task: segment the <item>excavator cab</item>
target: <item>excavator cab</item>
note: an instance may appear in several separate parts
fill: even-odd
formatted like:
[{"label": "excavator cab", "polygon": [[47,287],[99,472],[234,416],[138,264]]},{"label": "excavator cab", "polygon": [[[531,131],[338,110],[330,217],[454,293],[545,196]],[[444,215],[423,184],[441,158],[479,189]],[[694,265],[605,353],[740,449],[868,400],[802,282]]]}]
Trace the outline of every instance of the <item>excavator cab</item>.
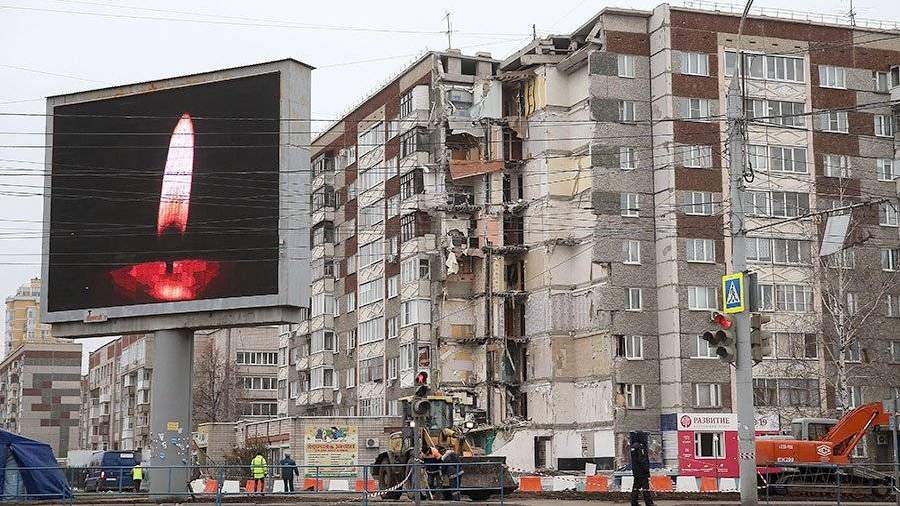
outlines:
[{"label": "excavator cab", "polygon": [[827,418],[797,418],[792,421],[791,426],[792,437],[797,440],[811,441],[822,441],[828,433],[837,423],[837,419]]}]

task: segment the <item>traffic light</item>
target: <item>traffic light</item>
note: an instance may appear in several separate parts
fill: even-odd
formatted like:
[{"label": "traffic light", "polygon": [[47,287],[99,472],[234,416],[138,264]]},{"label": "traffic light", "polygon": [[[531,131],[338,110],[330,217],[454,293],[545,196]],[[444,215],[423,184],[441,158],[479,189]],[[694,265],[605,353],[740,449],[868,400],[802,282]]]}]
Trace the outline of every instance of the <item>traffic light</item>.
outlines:
[{"label": "traffic light", "polygon": [[713,328],[703,333],[700,337],[714,347],[719,358],[732,364],[735,360],[736,352],[736,340],[733,327],[734,320],[722,313],[714,312],[711,317],[711,321],[714,325]]},{"label": "traffic light", "polygon": [[751,333],[750,334],[752,356],[754,363],[760,363],[763,359],[763,357],[771,355],[772,351],[771,339],[772,335],[769,331],[763,329],[762,326],[770,322],[771,316],[760,313],[752,313],[750,320]]},{"label": "traffic light", "polygon": [[429,392],[428,377],[428,373],[425,371],[421,371],[416,374],[415,378],[416,390],[414,395],[416,398],[413,402],[412,408],[415,415],[420,416],[427,415],[430,411],[430,403],[426,398]]}]

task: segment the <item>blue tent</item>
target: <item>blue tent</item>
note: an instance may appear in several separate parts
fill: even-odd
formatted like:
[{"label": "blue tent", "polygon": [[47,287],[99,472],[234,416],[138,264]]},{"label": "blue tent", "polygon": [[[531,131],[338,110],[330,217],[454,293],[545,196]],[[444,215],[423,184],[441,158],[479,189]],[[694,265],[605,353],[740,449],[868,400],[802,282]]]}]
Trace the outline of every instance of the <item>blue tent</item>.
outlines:
[{"label": "blue tent", "polygon": [[50,446],[0,429],[0,500],[17,500],[28,499],[39,500],[72,498],[72,493],[64,474],[58,464]]}]

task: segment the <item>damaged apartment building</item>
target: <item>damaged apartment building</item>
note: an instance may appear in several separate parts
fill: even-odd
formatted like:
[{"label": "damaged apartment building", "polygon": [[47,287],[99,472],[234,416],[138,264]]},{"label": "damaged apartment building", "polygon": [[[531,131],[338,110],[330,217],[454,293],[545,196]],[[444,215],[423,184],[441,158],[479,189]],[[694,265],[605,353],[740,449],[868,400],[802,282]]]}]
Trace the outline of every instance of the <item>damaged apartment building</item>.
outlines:
[{"label": "damaged apartment building", "polygon": [[[729,264],[722,195],[726,195],[724,97],[734,71],[738,15],[662,5],[649,12],[607,8],[570,34],[537,38],[501,62],[482,52],[469,57],[453,50],[426,54],[316,138],[312,147],[311,226],[312,299],[309,320],[285,329],[281,345],[290,356],[289,415],[398,415],[398,398],[411,394],[415,372],[428,370],[434,388],[459,399],[459,416],[476,423],[469,437],[516,469],[583,470],[587,461],[609,469],[625,463],[628,431],[651,431],[655,462],[678,468],[677,417],[684,413],[730,413],[732,373],[699,338],[721,301],[718,288]],[[817,257],[823,224],[812,219],[782,220],[879,196],[887,200],[855,218],[869,240],[856,246],[852,269],[882,280],[898,271],[897,162],[889,91],[899,83],[900,43],[876,30],[757,16],[746,25],[745,40],[756,56],[747,69],[748,106],[759,119],[749,127],[750,162],[758,171],[746,191],[753,208],[747,224],[764,231],[752,233],[749,266],[760,274],[762,309],[771,312],[776,351],[754,370],[757,413],[778,431],[797,416],[833,415],[837,406],[827,312],[822,306],[830,269]],[[856,369],[846,385],[852,405],[888,398],[900,384],[899,287],[894,281],[875,303],[874,336],[843,351]],[[700,440],[697,458],[715,457],[719,443]],[[861,451],[879,452],[875,437]],[[830,41],[845,41],[840,48],[820,49]]]}]

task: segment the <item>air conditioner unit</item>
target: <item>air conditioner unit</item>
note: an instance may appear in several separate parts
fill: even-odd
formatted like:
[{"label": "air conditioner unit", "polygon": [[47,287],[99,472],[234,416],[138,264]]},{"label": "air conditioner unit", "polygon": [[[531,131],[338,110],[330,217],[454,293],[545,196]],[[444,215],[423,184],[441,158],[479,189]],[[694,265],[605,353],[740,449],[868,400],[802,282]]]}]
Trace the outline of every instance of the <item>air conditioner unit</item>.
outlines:
[{"label": "air conditioner unit", "polygon": [[397,255],[389,255],[387,258],[387,262],[389,263],[393,263],[397,262]]},{"label": "air conditioner unit", "polygon": [[365,444],[366,448],[378,448],[379,446],[379,440],[376,438],[367,438]]},{"label": "air conditioner unit", "polygon": [[876,445],[883,446],[881,445],[886,445],[889,443],[889,439],[887,434],[876,434],[875,441]]}]

